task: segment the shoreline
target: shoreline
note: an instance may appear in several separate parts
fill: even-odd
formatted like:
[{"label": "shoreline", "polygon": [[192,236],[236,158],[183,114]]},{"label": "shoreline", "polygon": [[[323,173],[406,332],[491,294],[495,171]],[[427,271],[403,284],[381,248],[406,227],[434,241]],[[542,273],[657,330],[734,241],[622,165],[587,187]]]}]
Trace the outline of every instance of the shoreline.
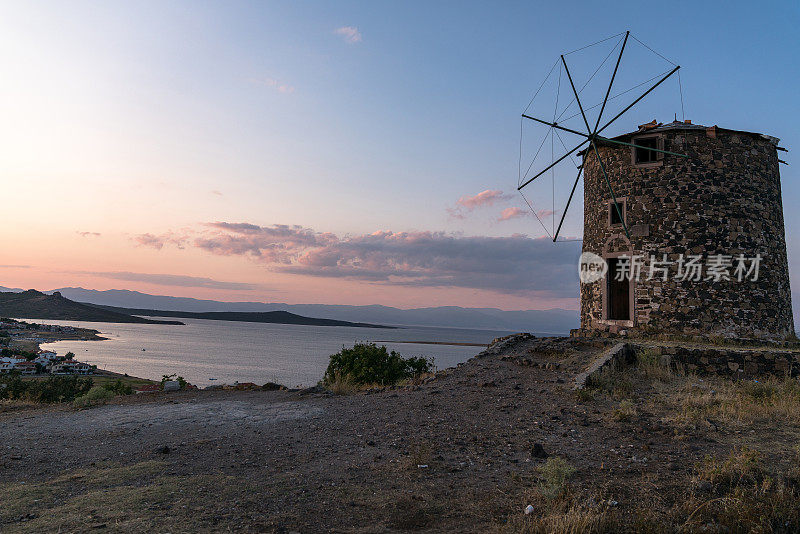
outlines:
[{"label": "shoreline", "polygon": [[[73,332],[61,332],[35,331],[31,337],[37,339],[12,339],[9,344],[9,348],[16,348],[33,352],[38,352],[42,350],[41,345],[63,341],[99,341],[108,340],[109,338],[101,336],[99,331],[92,329],[75,327]],[[120,379],[131,382],[150,383],[155,384],[160,383],[156,380],[150,379],[112,371],[105,369],[97,368],[93,374],[84,376],[96,378],[113,380]],[[39,379],[52,375],[32,375],[27,378]],[[46,323],[33,323],[36,324],[48,324]]]},{"label": "shoreline", "polygon": [[[76,326],[64,325],[59,326],[74,328],[74,331],[48,331],[44,330],[30,331],[21,338],[15,339],[11,346],[31,351],[55,350],[44,345],[68,341],[59,351],[71,350],[79,355],[75,359],[88,358],[89,362],[102,365],[103,358],[98,359],[89,354],[101,355],[110,351],[116,353],[116,347],[86,346],[90,353],[84,354],[80,344],[72,344],[71,341],[96,341],[113,339],[114,335],[104,334],[88,325],[79,325],[71,323]],[[172,371],[184,375],[193,384],[201,388],[248,382],[277,381],[289,385],[305,384],[310,386],[318,382],[318,376],[310,377],[301,376],[297,379],[272,374],[262,378],[259,373],[245,373],[244,378],[240,373],[221,371],[208,374],[187,372],[192,376],[186,376],[186,369]],[[472,357],[472,348],[476,353],[488,347],[480,338],[474,341],[458,341],[459,333],[453,333],[442,340],[425,340],[426,335],[415,336],[408,340],[382,340],[376,342],[382,344],[398,343],[404,346],[417,344],[421,346],[416,349],[410,348],[404,349],[410,351],[425,351],[428,356],[435,357],[439,365],[444,365],[443,369],[455,366],[457,362],[446,359],[439,361],[439,352],[446,351],[445,347],[452,347],[453,354],[469,351]],[[120,365],[111,363],[113,370],[98,368],[95,377],[131,379],[149,383],[157,383],[163,373],[153,373],[149,365]],[[36,322],[48,326],[48,320],[41,320]],[[216,381],[207,380],[207,376],[215,377]],[[320,375],[324,370],[324,365],[320,364]],[[404,352],[400,346],[395,349]],[[461,361],[457,357],[449,359]],[[136,377],[132,374],[125,373],[136,372]],[[438,351],[433,347],[442,347]],[[146,378],[149,374],[154,378]]]},{"label": "shoreline", "polygon": [[487,347],[488,344],[479,343],[459,342],[426,341],[405,341],[383,340],[377,340],[372,343],[387,343],[410,344],[421,344],[434,345],[455,346],[480,347]]}]

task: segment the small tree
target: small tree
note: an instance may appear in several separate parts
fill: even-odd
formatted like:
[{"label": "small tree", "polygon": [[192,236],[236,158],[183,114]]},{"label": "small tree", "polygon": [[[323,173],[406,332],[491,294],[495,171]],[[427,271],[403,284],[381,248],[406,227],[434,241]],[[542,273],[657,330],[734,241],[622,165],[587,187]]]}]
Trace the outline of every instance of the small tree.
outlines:
[{"label": "small tree", "polygon": [[433,370],[433,360],[420,357],[403,358],[400,354],[394,351],[389,352],[385,346],[378,347],[373,343],[357,343],[351,348],[343,347],[340,352],[330,356],[330,360],[324,378],[324,382],[329,384],[340,378],[344,378],[356,384],[364,384],[377,383],[383,385],[393,384],[402,380],[415,377]]}]

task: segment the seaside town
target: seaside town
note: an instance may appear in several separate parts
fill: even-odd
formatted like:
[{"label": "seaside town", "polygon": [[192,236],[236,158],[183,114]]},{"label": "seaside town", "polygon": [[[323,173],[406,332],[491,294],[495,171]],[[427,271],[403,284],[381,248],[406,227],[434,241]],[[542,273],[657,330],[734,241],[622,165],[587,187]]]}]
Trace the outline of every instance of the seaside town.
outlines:
[{"label": "seaside town", "polygon": [[23,375],[40,375],[44,374],[61,375],[88,375],[96,371],[97,367],[74,359],[74,354],[70,352],[60,356],[55,351],[38,349],[39,343],[51,342],[57,339],[78,337],[83,340],[87,334],[94,335],[96,331],[89,331],[68,326],[32,323],[8,318],[0,318],[0,368],[0,375],[16,371]]},{"label": "seaside town", "polygon": [[[17,374],[26,378],[34,378],[50,376],[91,376],[103,383],[109,379],[121,380],[124,385],[130,386],[130,390],[124,389],[128,393],[141,393],[170,392],[182,390],[193,390],[199,388],[176,375],[164,376],[160,382],[117,373],[99,368],[95,365],[76,360],[74,353],[70,352],[60,355],[55,350],[41,349],[39,345],[65,339],[102,340],[96,330],[67,326],[29,322],[8,318],[0,318],[0,376]],[[262,386],[251,382],[235,382],[229,384],[225,383],[208,385],[203,389],[212,390],[234,390],[285,389],[285,387],[271,382]],[[6,386],[0,382],[0,389]]]}]

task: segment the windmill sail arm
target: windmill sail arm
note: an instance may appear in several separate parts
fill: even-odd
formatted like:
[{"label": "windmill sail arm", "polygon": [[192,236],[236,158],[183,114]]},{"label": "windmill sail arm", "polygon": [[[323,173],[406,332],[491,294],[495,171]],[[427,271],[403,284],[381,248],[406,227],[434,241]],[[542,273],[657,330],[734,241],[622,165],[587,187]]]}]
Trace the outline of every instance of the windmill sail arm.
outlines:
[{"label": "windmill sail arm", "polygon": [[574,148],[559,158],[544,169],[528,180],[517,188],[517,190],[520,190],[529,184],[537,178],[549,170],[576,151],[589,141],[587,138]]},{"label": "windmill sail arm", "polygon": [[583,164],[579,168],[578,173],[573,185],[568,199],[566,205],[564,209],[557,229],[555,233],[553,238],[553,242],[556,242],[557,238],[562,226],[568,209],[575,192],[578,183],[580,179],[581,174],[583,170]]},{"label": "windmill sail arm", "polygon": [[594,131],[597,132],[601,118],[606,106],[622,57],[630,32],[626,31],[624,39],[620,51],[604,100],[596,121]]},{"label": "windmill sail arm", "polygon": [[596,134],[599,134],[614,122],[656,88],[673,74],[679,70],[681,66],[677,66],[663,77],[651,87],[629,105],[625,108],[612,119],[596,132]]},{"label": "windmill sail arm", "polygon": [[588,138],[589,136],[585,133],[570,129],[555,123],[550,122],[530,116],[526,114],[522,114],[522,117],[550,126],[554,128]]}]

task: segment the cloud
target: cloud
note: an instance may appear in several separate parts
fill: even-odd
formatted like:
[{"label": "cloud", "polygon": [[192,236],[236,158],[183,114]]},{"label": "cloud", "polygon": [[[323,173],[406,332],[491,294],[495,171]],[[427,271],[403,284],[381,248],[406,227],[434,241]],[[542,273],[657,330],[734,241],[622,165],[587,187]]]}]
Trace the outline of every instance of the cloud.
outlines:
[{"label": "cloud", "polygon": [[499,201],[511,199],[511,195],[505,195],[502,191],[496,190],[485,190],[473,196],[462,196],[456,203],[456,204],[469,210],[473,210],[477,208],[490,206]]},{"label": "cloud", "polygon": [[547,209],[541,209],[536,212],[536,214],[539,218],[543,218],[552,216],[554,213],[554,211]]},{"label": "cloud", "polygon": [[526,211],[518,207],[510,207],[503,210],[502,211],[499,218],[497,222],[504,221],[527,216],[529,212]]},{"label": "cloud", "polygon": [[267,77],[269,78],[251,78],[251,82],[262,86],[271,88],[280,93],[285,94],[293,94],[295,91],[295,87],[291,85],[282,82],[276,79]]},{"label": "cloud", "polygon": [[462,219],[466,218],[464,211],[470,212],[476,209],[491,206],[499,202],[504,202],[512,198],[512,195],[505,194],[499,190],[486,190],[472,196],[465,195],[459,198],[456,202],[456,208],[446,208],[446,210],[452,218]]},{"label": "cloud", "polygon": [[149,233],[140,234],[133,237],[132,239],[140,245],[153,248],[160,251],[165,245],[169,244],[174,245],[178,248],[183,249],[187,237],[184,235],[179,235],[172,232],[169,232],[161,235],[156,235]]},{"label": "cloud", "polygon": [[100,272],[78,271],[73,274],[80,274],[96,276],[104,278],[127,281],[141,282],[158,285],[231,290],[253,290],[261,287],[256,284],[220,281],[209,278],[183,275],[163,274],[139,273],[123,271],[113,272]]},{"label": "cloud", "polygon": [[0,265],[0,269],[28,269],[32,267],[29,265]]},{"label": "cloud", "polygon": [[333,32],[336,34],[342,36],[345,42],[352,44],[357,43],[362,41],[362,35],[358,28],[353,26],[344,26],[338,28]]},{"label": "cloud", "polygon": [[193,246],[218,255],[249,255],[272,263],[289,263],[301,251],[313,247],[321,247],[336,239],[332,234],[317,233],[310,229],[295,225],[275,225],[264,227],[248,223],[213,222],[205,225],[210,231],[194,239]]},{"label": "cloud", "polygon": [[96,232],[80,231],[76,231],[77,234],[83,237],[97,237],[101,236],[101,233]]},{"label": "cloud", "polygon": [[[577,259],[580,253],[580,242],[565,242],[555,246],[546,238],[533,238],[518,234],[507,237],[472,236],[428,231],[406,232],[378,231],[370,234],[339,236],[296,225],[282,225],[262,226],[245,222],[217,222],[205,223],[185,240],[185,244],[215,255],[245,257],[263,264],[274,272],[323,278],[349,279],[395,286],[454,287],[490,290],[510,294],[561,297],[573,297],[577,290]],[[142,234],[163,247],[168,243],[151,234]]]},{"label": "cloud", "polygon": [[[510,220],[518,218],[527,217],[531,215],[531,212],[518,207],[511,207],[503,210],[497,220],[498,222]],[[549,217],[555,213],[551,210],[547,209],[541,209],[536,212],[536,215],[541,219]]]},{"label": "cloud", "polygon": [[219,196],[224,196],[223,193],[217,190],[213,190],[212,189],[211,194]]},{"label": "cloud", "polygon": [[381,232],[344,239],[310,250],[299,256],[296,262],[274,268],[279,271],[320,277],[341,278],[379,282],[391,285],[431,287],[457,287],[494,290],[505,293],[524,294],[538,292],[557,297],[574,296],[577,286],[577,258],[580,252],[580,245],[555,246],[546,238],[531,238],[520,234],[507,237],[461,236],[439,232]]}]

